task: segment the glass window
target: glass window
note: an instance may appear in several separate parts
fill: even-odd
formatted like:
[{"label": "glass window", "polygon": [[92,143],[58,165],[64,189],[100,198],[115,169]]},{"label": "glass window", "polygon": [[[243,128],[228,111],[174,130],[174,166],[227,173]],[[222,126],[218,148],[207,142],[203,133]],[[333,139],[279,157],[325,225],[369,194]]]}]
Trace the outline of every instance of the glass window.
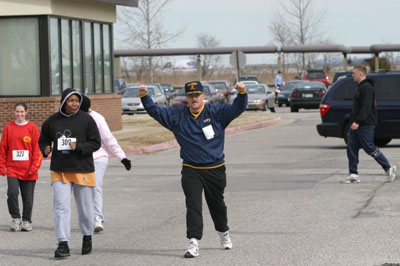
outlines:
[{"label": "glass window", "polygon": [[70,25],[69,20],[63,19],[61,21],[61,34],[62,60],[62,82],[63,86],[62,87],[64,91],[67,88],[71,88],[72,86],[72,80],[71,53],[71,47],[70,42],[71,38],[70,33]]},{"label": "glass window", "polygon": [[208,82],[213,85],[216,90],[224,90],[226,87],[225,83],[223,82]]},{"label": "glass window", "polygon": [[93,34],[94,43],[94,47],[95,77],[95,92],[98,93],[102,93],[103,91],[102,77],[103,73],[102,62],[102,41],[100,28],[100,24],[96,23],[93,24],[93,28],[94,36]]},{"label": "glass window", "polygon": [[357,83],[351,78],[347,78],[346,80],[337,87],[332,96],[332,99],[335,100],[345,100],[352,101],[357,88]]},{"label": "glass window", "polygon": [[104,64],[104,92],[109,93],[113,92],[112,91],[112,63],[111,59],[110,30],[110,25],[106,24],[103,24],[103,44]]},{"label": "glass window", "polygon": [[60,55],[59,38],[60,36],[58,22],[59,20],[56,18],[50,18],[50,58],[51,80],[51,94],[54,95],[60,95],[61,91],[61,72]]},{"label": "glass window", "polygon": [[203,93],[206,95],[210,95],[211,93],[210,92],[210,88],[207,86],[203,86]]},{"label": "glass window", "polygon": [[263,94],[265,93],[265,89],[263,85],[248,85],[247,88],[248,93],[251,94]]},{"label": "glass window", "polygon": [[72,24],[72,49],[73,57],[72,55],[73,63],[73,87],[80,92],[84,92],[82,89],[82,59],[81,52],[82,54],[81,43],[81,31],[80,22],[73,19]]},{"label": "glass window", "polygon": [[138,97],[138,87],[133,87],[135,88],[130,88],[125,91],[122,97],[124,98],[133,97]]},{"label": "glass window", "polygon": [[146,93],[150,96],[155,96],[155,88],[151,87],[148,87],[148,92]]},{"label": "glass window", "polygon": [[378,101],[399,101],[400,99],[400,93],[399,88],[400,80],[399,76],[391,76],[387,75],[376,79],[375,84],[376,97]]},{"label": "glass window", "polygon": [[0,19],[0,96],[11,96],[15,95],[32,96],[40,95],[40,75],[39,30],[39,23],[38,18],[9,18],[7,19]]},{"label": "glass window", "polygon": [[86,81],[85,92],[88,93],[94,93],[94,73],[93,71],[94,67],[93,63],[92,36],[92,30],[91,23],[87,22],[84,22],[84,30],[85,52],[84,51],[85,58],[85,83]]},{"label": "glass window", "polygon": [[326,77],[325,73],[321,71],[309,71],[307,74],[307,79],[325,79]]}]

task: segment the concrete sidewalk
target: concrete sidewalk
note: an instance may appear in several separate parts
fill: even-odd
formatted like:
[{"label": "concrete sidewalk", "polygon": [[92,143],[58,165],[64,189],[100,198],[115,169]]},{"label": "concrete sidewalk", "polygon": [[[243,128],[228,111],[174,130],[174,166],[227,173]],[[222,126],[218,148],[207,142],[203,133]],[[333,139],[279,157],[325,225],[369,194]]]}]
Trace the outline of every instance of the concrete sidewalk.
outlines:
[{"label": "concrete sidewalk", "polygon": [[[35,190],[35,199],[32,218],[33,222],[33,232],[13,232],[9,231],[10,218],[7,207],[7,183],[6,178],[0,178],[0,193],[1,197],[0,206],[0,266],[19,265],[39,266],[48,265],[70,265],[77,266],[100,265],[118,266],[127,265],[183,265],[197,262],[204,265],[207,253],[211,255],[215,253],[222,254],[222,262],[218,258],[213,265],[226,265],[229,261],[229,251],[224,253],[219,250],[219,242],[217,234],[213,233],[214,238],[202,242],[203,254],[204,259],[190,260],[185,260],[182,255],[187,244],[184,234],[185,215],[184,196],[179,185],[181,162],[178,149],[166,151],[161,150],[176,147],[176,143],[168,142],[127,152],[133,163],[132,171],[127,172],[117,158],[110,158],[109,165],[104,182],[104,196],[105,230],[102,234],[93,234],[93,254],[84,256],[80,254],[82,239],[77,220],[77,212],[74,200],[72,200],[71,233],[69,244],[72,256],[64,260],[54,260],[54,252],[57,247],[54,229],[52,193],[49,170],[50,160],[44,160],[39,175]],[[227,130],[227,135],[280,123],[280,117],[271,120],[250,125],[233,127]],[[212,228],[209,217],[205,221],[208,234]],[[162,151],[157,153],[147,154],[156,151]]]},{"label": "concrete sidewalk", "polygon": [[[59,262],[54,259],[54,252],[57,246],[54,230],[52,194],[50,183],[49,161],[44,161],[36,185],[32,232],[9,232],[10,219],[6,202],[6,178],[0,178],[0,229],[0,266],[19,265],[40,266],[44,265],[99,266],[153,265],[240,266],[244,265],[303,266],[315,265],[344,266],[375,266],[391,263],[395,265],[400,262],[400,214],[399,179],[390,184],[385,182],[386,176],[373,159],[360,151],[360,184],[346,185],[338,183],[347,173],[347,162],[345,146],[341,139],[321,138],[315,130],[315,124],[320,121],[319,112],[312,111],[295,114],[282,114],[283,120],[279,125],[228,135],[225,144],[225,156],[227,164],[227,185],[225,193],[233,250],[220,250],[219,240],[205,201],[203,205],[204,233],[200,243],[200,256],[195,259],[184,259],[183,255],[187,246],[185,212],[185,198],[181,186],[181,161],[178,148],[129,156],[132,161],[132,170],[127,172],[117,158],[111,158],[104,182],[104,199],[105,229],[103,233],[93,235],[93,251],[91,255],[81,256],[82,235],[79,230],[75,205],[72,200],[71,237],[69,243],[72,256]],[[400,140],[395,140],[382,150],[392,163],[400,162],[399,148]]]}]

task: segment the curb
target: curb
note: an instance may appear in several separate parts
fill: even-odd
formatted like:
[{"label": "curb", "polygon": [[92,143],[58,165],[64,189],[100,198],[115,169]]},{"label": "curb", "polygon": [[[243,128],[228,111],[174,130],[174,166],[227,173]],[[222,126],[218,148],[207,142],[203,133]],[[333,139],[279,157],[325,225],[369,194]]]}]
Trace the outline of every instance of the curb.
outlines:
[{"label": "curb", "polygon": [[[176,140],[172,140],[170,141],[169,141],[144,147],[135,149],[125,150],[123,151],[128,155],[137,155],[154,152],[164,150],[166,150],[171,148],[178,147],[179,145]],[[225,130],[225,134],[231,134],[243,131],[255,129],[263,127],[270,126],[277,124],[281,121],[281,117],[277,117],[277,118],[271,120],[260,122],[254,124],[232,127],[234,128],[229,128]]]}]

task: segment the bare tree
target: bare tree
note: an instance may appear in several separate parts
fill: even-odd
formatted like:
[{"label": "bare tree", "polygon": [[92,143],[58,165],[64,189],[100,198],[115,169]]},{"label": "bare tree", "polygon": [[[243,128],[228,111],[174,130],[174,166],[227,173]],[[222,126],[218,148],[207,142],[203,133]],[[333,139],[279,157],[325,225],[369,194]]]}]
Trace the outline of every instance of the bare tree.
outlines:
[{"label": "bare tree", "polygon": [[[277,43],[281,46],[287,45],[291,43],[293,43],[292,38],[288,29],[286,23],[282,23],[280,22],[284,21],[282,16],[283,15],[278,13],[275,17],[275,19],[270,23],[268,27],[270,32],[272,33],[272,39],[273,43]],[[282,56],[282,67],[284,68],[280,69],[285,73],[288,66],[286,65],[290,62],[286,62],[285,58],[287,57],[284,53]]]},{"label": "bare tree", "polygon": [[[277,10],[273,23],[272,21],[269,28],[274,40],[284,40],[280,44],[303,45],[315,44],[321,42],[324,38],[324,34],[321,29],[321,25],[325,11],[321,10],[316,11],[313,5],[313,0],[281,0],[280,5],[280,10]],[[301,59],[301,65],[303,69],[308,65],[312,64],[312,59],[313,61],[318,54],[312,54],[308,55],[302,54]],[[277,26],[277,24],[281,24],[281,26]],[[308,64],[306,61],[307,58]]]},{"label": "bare tree", "polygon": [[[207,75],[212,75],[216,66],[219,65],[220,62],[222,58],[220,55],[201,55],[200,57],[201,61],[201,65],[202,75],[203,77]],[[214,48],[219,46],[220,45],[220,41],[214,36],[210,35],[206,33],[202,33],[197,35],[197,46],[200,48]]]},{"label": "bare tree", "polygon": [[[167,29],[163,19],[167,10],[167,6],[173,0],[139,0],[139,8],[118,7],[118,19],[117,28],[122,37],[122,41],[124,48],[131,48],[133,47],[137,49],[143,48],[148,49],[160,48],[180,36],[184,29],[180,29],[176,31],[171,31]],[[147,68],[148,72],[148,80],[153,83],[154,62],[155,64],[154,57],[146,57],[147,63],[143,64],[143,59],[135,59],[133,65],[143,74],[143,68]]]}]

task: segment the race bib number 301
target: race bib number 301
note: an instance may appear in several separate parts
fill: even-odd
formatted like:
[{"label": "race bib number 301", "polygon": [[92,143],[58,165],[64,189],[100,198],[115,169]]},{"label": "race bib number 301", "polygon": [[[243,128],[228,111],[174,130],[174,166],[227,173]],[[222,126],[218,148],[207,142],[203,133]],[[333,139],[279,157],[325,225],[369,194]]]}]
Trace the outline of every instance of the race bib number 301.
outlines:
[{"label": "race bib number 301", "polygon": [[14,150],[12,151],[13,157],[13,161],[28,161],[29,159],[29,151],[27,150]]},{"label": "race bib number 301", "polygon": [[76,142],[76,138],[68,138],[64,136],[63,136],[59,138],[58,139],[57,147],[59,151],[70,150],[72,150],[70,144],[72,142]]}]

